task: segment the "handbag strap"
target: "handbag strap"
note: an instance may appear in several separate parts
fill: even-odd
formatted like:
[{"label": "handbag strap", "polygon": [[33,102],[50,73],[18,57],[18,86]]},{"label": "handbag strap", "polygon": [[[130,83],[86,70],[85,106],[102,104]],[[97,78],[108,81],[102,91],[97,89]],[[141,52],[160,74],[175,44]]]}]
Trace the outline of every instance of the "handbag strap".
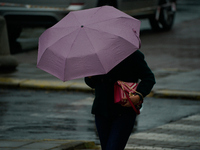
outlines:
[{"label": "handbag strap", "polygon": [[[121,85],[122,87],[123,85],[123,89],[125,85],[129,90],[133,90],[134,92],[138,92],[137,91],[131,88],[126,82],[120,81]],[[136,83],[135,84],[136,86]]]},{"label": "handbag strap", "polygon": [[136,113],[136,114],[140,114],[140,111],[137,109],[136,108],[133,104],[127,92],[125,92],[126,96],[129,101],[129,102]]},{"label": "handbag strap", "polygon": [[124,92],[125,90],[124,91],[124,86],[125,86],[131,90],[132,90],[139,95],[140,95],[142,102],[144,98],[142,94],[139,92],[131,88],[129,85],[122,81],[119,81],[123,90]]}]

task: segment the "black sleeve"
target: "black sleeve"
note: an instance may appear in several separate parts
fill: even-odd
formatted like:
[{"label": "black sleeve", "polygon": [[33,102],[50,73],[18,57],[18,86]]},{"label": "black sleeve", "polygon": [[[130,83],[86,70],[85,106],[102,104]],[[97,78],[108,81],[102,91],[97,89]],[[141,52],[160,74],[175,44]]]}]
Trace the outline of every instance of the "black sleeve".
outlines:
[{"label": "black sleeve", "polygon": [[102,75],[95,75],[97,76],[86,77],[84,78],[85,82],[89,87],[94,88],[95,88],[96,84],[100,82],[102,81],[100,80],[102,80],[104,76]]},{"label": "black sleeve", "polygon": [[93,77],[85,77],[84,79],[86,84],[90,87],[93,88],[95,88],[95,80],[91,78]]},{"label": "black sleeve", "polygon": [[144,54],[139,51],[138,51],[134,54],[136,55],[135,59],[136,63],[134,64],[136,64],[136,68],[137,70],[138,76],[141,81],[138,86],[136,90],[141,93],[144,97],[150,93],[152,89],[154,84],[156,83],[155,80],[154,74],[153,74],[151,70],[148,66],[144,58]]}]

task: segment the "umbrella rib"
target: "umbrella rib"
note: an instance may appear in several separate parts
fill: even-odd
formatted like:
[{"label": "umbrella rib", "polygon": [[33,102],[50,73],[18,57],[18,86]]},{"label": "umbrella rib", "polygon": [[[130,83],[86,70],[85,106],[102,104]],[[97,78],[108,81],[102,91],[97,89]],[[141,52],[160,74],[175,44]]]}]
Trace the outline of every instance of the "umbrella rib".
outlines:
[{"label": "umbrella rib", "polygon": [[[69,49],[71,49],[73,47],[74,43],[74,42],[77,38],[80,32],[80,28],[79,30],[71,45]],[[64,72],[64,76],[65,78],[66,68],[65,66],[64,70],[63,74]],[[70,51],[67,51],[69,52],[65,55],[69,55],[67,54],[70,53]],[[67,60],[68,59],[65,59],[65,65]]]},{"label": "umbrella rib", "polygon": [[[125,18],[134,19],[134,18],[130,16],[123,12],[119,12],[122,13],[126,16],[120,16],[117,18]],[[105,20],[99,20],[96,22],[95,23],[101,22],[113,20],[111,19],[117,19],[115,18],[108,18]],[[91,16],[91,18],[96,15],[99,11],[105,7],[106,6],[102,7],[98,7],[100,8]],[[113,6],[109,6],[109,7],[113,7],[114,8]],[[94,23],[90,23],[93,24],[94,24]],[[90,25],[89,23],[88,25]]]},{"label": "umbrella rib", "polygon": [[[104,22],[109,21],[116,19],[117,18],[111,18],[113,19],[109,19],[102,21],[100,21],[93,23],[87,25],[87,28],[99,31],[99,30],[91,27],[88,25],[96,24]],[[106,31],[102,30],[101,29],[102,32],[114,35],[118,36],[124,39],[124,38],[114,33],[110,33]],[[133,33],[135,33],[135,34],[138,39],[139,43],[140,41],[139,37],[139,33],[135,32],[137,31],[134,32],[132,29]],[[135,19],[133,18],[129,18],[122,16],[118,18],[131,19]],[[134,29],[134,27],[130,27],[133,29]],[[129,41],[129,43],[130,43],[130,42]]]},{"label": "umbrella rib", "polygon": [[[86,31],[85,32],[90,43],[95,51],[96,51],[96,50],[89,37]],[[101,60],[97,54],[97,57],[101,63]],[[106,71],[105,67],[101,64],[103,69]]]},{"label": "umbrella rib", "polygon": [[[67,36],[65,35],[64,35],[58,39],[52,43],[51,42],[51,46],[50,44],[47,48],[51,47],[52,45],[56,43],[61,39]],[[68,35],[73,33],[74,32],[78,30],[76,29],[74,30],[69,33],[68,34]],[[63,29],[67,29],[65,28],[63,27]],[[60,30],[60,27],[59,28]],[[55,28],[54,27],[54,29],[55,29]]]},{"label": "umbrella rib", "polygon": [[[108,34],[113,35],[114,35],[121,38],[125,40],[131,44],[134,45],[129,41],[120,36],[113,33],[110,33],[102,30],[100,31]],[[99,32],[99,30],[97,29],[92,28],[88,27],[87,26],[88,29],[95,30]],[[137,37],[139,44],[140,42],[140,41],[138,37]]]},{"label": "umbrella rib", "polygon": [[[51,45],[49,45],[45,48],[47,49],[53,45],[53,44],[57,43],[60,39],[64,38],[66,35],[65,35],[61,37],[57,40],[52,43],[51,44]],[[69,33],[70,34],[71,34],[77,30],[77,29],[74,30]],[[41,59],[42,57],[45,52],[45,51],[41,54]],[[52,52],[54,53],[53,50]]]},{"label": "umbrella rib", "polygon": [[[132,44],[134,43],[132,43],[124,38],[118,35],[117,35],[104,31],[101,30],[101,32],[103,32],[108,34],[117,36],[119,38],[124,40],[129,43],[129,44],[133,45],[133,49],[134,49],[134,47],[137,49],[139,49],[139,47],[137,47],[134,45]],[[89,39],[90,42],[93,48],[95,49],[91,41],[90,40],[89,36],[87,35],[89,34],[86,34],[88,39]],[[95,30],[99,32],[99,30],[92,28],[87,27],[88,29]],[[102,65],[102,69],[103,67],[106,73],[107,72],[106,68],[101,64]],[[97,54],[97,56],[98,58],[101,63],[101,60]],[[138,41],[138,45],[140,43],[139,39],[137,37]],[[86,33],[87,33],[87,32],[86,31]],[[133,50],[133,51],[134,51],[134,50]]]},{"label": "umbrella rib", "polygon": [[72,15],[76,18],[76,22],[77,20],[80,24],[81,25],[82,25],[78,18],[77,17],[73,12]]},{"label": "umbrella rib", "polygon": [[117,18],[110,18],[103,20],[99,20],[96,22],[94,22],[86,25],[90,25],[104,22],[114,20],[120,18],[129,19],[133,19],[135,18],[130,18],[123,16],[121,16]]}]

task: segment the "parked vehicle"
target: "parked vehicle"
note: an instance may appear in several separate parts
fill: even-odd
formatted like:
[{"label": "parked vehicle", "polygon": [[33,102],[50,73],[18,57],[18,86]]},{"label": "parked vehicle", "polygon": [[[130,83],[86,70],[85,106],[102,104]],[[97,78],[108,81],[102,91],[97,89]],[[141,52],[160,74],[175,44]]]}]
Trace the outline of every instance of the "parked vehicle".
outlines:
[{"label": "parked vehicle", "polygon": [[16,0],[1,0],[0,5],[0,14],[6,19],[9,39],[11,52],[15,52],[17,49],[21,49],[20,44],[15,41],[19,36],[21,32],[23,27],[43,27],[47,28],[53,25],[61,19],[70,11],[86,9],[106,5],[111,5],[128,14],[137,18],[148,18],[150,22],[151,26],[153,30],[170,30],[173,24],[176,10],[176,0]]}]

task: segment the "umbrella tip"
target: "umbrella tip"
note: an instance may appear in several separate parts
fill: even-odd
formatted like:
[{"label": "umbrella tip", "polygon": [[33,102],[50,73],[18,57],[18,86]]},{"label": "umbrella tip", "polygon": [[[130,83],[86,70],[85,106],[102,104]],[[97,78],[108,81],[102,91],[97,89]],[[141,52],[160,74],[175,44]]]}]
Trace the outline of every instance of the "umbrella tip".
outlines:
[{"label": "umbrella tip", "polygon": [[81,25],[81,29],[82,28],[85,26]]}]

